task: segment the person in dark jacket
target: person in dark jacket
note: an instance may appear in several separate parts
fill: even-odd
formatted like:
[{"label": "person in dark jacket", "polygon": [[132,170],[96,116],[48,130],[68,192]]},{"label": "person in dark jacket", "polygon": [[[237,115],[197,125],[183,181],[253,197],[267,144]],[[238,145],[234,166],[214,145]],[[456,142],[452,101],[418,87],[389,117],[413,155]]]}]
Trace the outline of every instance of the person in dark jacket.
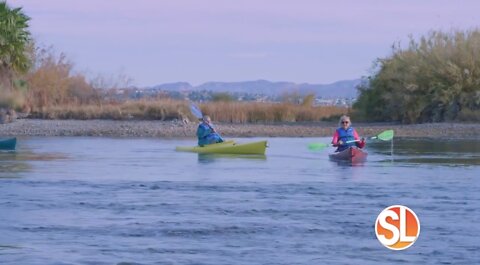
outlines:
[{"label": "person in dark jacket", "polygon": [[202,121],[199,125],[197,129],[198,145],[200,146],[204,146],[210,144],[218,143],[223,142],[223,138],[219,135],[215,129],[214,125],[212,124],[211,119],[209,116],[203,116]]}]

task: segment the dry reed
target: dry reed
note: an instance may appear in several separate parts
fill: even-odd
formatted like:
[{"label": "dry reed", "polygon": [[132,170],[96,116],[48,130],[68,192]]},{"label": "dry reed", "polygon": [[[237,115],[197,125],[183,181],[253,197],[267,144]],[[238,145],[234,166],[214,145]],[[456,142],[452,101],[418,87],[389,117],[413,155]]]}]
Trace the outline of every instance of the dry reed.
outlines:
[{"label": "dry reed", "polygon": [[[129,101],[121,103],[95,104],[73,104],[52,106],[39,108],[32,112],[31,117],[35,118],[52,119],[103,119],[124,120],[128,119],[147,120],[172,120],[177,119],[182,120],[187,119],[192,121],[196,119],[189,111],[188,102],[184,101],[167,99],[149,100]],[[205,115],[210,115],[215,122],[235,123],[283,122],[299,122],[318,121],[327,119],[331,117],[335,117],[348,112],[347,108],[328,106],[316,107],[297,105],[290,103],[227,102],[211,102],[200,105]]]},{"label": "dry reed", "polygon": [[236,123],[278,122],[297,122],[320,121],[349,112],[348,108],[333,106],[321,106],[315,107],[311,106],[299,105],[290,103],[256,102],[212,102],[201,105],[202,111],[207,115],[211,116],[214,121]]}]

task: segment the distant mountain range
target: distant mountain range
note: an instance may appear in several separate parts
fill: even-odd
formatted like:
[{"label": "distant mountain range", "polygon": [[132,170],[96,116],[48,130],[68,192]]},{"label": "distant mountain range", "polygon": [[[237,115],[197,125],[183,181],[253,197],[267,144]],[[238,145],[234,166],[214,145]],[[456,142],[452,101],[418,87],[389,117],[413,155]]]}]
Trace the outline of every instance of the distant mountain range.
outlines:
[{"label": "distant mountain range", "polygon": [[270,96],[281,95],[287,93],[298,93],[303,95],[313,93],[319,97],[328,98],[350,98],[358,96],[356,87],[360,84],[361,80],[359,79],[354,80],[345,80],[339,81],[329,84],[311,84],[305,83],[299,84],[291,82],[273,82],[265,80],[248,81],[240,82],[208,82],[197,86],[193,86],[186,82],[167,83],[146,88],[148,89],[172,91],[199,91],[203,90],[215,92],[241,93],[258,94],[262,94]]}]

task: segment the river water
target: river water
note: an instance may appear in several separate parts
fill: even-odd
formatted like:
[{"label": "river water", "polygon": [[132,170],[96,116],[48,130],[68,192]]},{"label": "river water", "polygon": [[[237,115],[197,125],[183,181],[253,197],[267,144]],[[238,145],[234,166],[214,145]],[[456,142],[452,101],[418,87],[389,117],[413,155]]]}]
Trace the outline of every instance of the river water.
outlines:
[{"label": "river water", "polygon": [[[330,150],[311,152],[306,148],[310,142],[328,142],[329,138],[271,138],[266,157],[204,156],[173,151],[176,145],[194,145],[193,140],[177,140],[62,137],[49,138],[34,137],[19,139],[18,151],[11,153],[0,152],[0,264],[406,264],[480,264],[480,141],[438,141],[423,139],[395,139],[393,151],[389,142],[372,143],[368,145],[369,158],[365,163],[353,165],[329,161],[327,155]],[[374,226],[377,215],[386,207],[395,204],[404,205],[415,211],[421,223],[420,236],[413,246],[403,251],[393,251],[383,247],[375,237]],[[251,141],[256,139],[239,139],[239,141]]]}]

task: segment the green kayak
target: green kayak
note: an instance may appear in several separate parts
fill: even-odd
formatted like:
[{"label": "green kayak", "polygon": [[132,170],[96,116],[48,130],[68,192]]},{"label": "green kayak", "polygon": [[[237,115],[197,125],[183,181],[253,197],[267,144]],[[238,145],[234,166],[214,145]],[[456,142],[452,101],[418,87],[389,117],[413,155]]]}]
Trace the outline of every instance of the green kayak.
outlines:
[{"label": "green kayak", "polygon": [[0,150],[15,150],[16,146],[17,139],[15,138],[8,138],[6,139],[0,139]]},{"label": "green kayak", "polygon": [[176,151],[192,152],[201,153],[226,154],[258,154],[263,155],[265,154],[265,150],[267,146],[267,141],[261,141],[249,143],[237,143],[233,141],[226,141],[226,142],[208,145],[202,147],[198,146],[192,147],[176,147]]}]

